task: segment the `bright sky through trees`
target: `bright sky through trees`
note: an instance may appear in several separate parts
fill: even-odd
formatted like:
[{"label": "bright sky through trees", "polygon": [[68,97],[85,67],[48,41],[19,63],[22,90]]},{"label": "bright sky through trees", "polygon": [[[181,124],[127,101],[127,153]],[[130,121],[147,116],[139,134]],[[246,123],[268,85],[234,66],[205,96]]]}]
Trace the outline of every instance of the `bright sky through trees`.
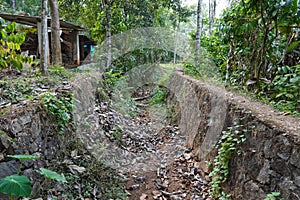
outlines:
[{"label": "bright sky through trees", "polygon": [[[228,0],[217,0],[217,4],[216,15],[219,16],[221,14],[222,10],[226,8],[229,5]],[[197,5],[198,0],[183,0],[183,4],[186,5]],[[203,3],[207,5],[208,5],[209,0],[204,0]]]}]

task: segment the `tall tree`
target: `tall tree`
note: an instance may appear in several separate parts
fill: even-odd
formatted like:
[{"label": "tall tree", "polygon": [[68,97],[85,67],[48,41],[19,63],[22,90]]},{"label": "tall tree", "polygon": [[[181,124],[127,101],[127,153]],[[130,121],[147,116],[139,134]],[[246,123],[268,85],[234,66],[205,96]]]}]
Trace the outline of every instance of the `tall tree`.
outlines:
[{"label": "tall tree", "polygon": [[51,17],[51,46],[52,54],[51,52],[52,60],[52,64],[61,64],[62,62],[61,46],[60,39],[60,25],[58,8],[58,4],[57,0],[49,0]]},{"label": "tall tree", "polygon": [[200,40],[201,36],[202,22],[202,0],[198,0],[197,11],[197,23],[196,38],[196,52],[199,53],[200,51]]},{"label": "tall tree", "polygon": [[45,76],[48,66],[48,35],[47,16],[47,5],[48,0],[42,0],[42,6],[41,25],[41,35],[40,33],[41,38],[40,43],[41,41],[40,56],[40,69],[43,75],[44,74]]},{"label": "tall tree", "polygon": [[215,17],[216,13],[216,0],[209,0],[209,34],[212,35],[212,31],[214,24]]},{"label": "tall tree", "polygon": [[[174,52],[173,63],[176,63],[177,45],[177,33],[180,29],[180,24],[183,22],[187,22],[190,20],[188,19],[194,12],[186,6],[182,6],[180,1],[177,1],[176,5],[174,1],[174,3],[172,6],[171,14],[170,19],[171,20],[174,31],[174,35],[175,47]],[[166,21],[169,19],[165,19]]]},{"label": "tall tree", "polygon": [[16,11],[16,1],[15,0],[11,0],[11,5],[13,13],[14,12]]},{"label": "tall tree", "polygon": [[105,27],[106,42],[106,52],[107,56],[106,65],[107,68],[111,65],[112,59],[111,35],[111,4],[110,0],[102,0],[101,5],[102,8],[105,12],[105,22],[106,20]]}]

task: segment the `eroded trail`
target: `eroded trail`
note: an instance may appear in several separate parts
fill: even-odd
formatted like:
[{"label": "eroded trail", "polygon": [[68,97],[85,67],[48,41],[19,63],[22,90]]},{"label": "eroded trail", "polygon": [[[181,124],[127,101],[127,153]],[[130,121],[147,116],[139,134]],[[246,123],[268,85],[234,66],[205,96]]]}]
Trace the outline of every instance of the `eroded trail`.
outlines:
[{"label": "eroded trail", "polygon": [[208,183],[205,179],[206,175],[200,167],[199,163],[193,157],[191,153],[186,152],[178,158],[168,165],[162,165],[155,171],[139,173],[130,173],[130,179],[127,183],[126,188],[130,194],[129,199],[135,200],[138,199],[172,199],[176,200],[183,199],[195,200],[206,199],[211,199],[208,192],[209,191],[209,187]]},{"label": "eroded trail", "polygon": [[[208,194],[209,184],[205,179],[208,177],[200,167],[200,163],[195,159],[189,149],[185,147],[185,137],[180,131],[176,123],[169,121],[169,112],[166,99],[162,98],[156,99],[157,95],[157,86],[152,85],[137,88],[134,92],[131,97],[134,101],[134,105],[130,108],[133,115],[124,114],[124,110],[120,109],[120,105],[116,106],[116,102],[107,102],[99,101],[96,106],[90,122],[98,124],[96,130],[92,131],[90,135],[85,135],[83,139],[85,140],[95,157],[105,164],[113,168],[118,170],[123,177],[128,180],[125,188],[129,198],[133,200],[140,199],[210,199]],[[126,105],[127,101],[123,99],[122,106]]]}]

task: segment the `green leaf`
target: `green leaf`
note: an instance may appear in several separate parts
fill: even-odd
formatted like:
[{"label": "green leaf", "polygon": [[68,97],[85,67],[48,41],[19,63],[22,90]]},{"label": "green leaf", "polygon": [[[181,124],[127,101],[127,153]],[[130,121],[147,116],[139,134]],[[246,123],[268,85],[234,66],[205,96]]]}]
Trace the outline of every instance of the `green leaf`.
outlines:
[{"label": "green leaf", "polygon": [[46,177],[47,178],[61,182],[67,182],[65,178],[59,174],[54,171],[48,169],[42,168],[39,169],[39,173],[40,173]]},{"label": "green leaf", "polygon": [[286,52],[289,53],[296,47],[300,44],[300,41],[294,41],[296,42],[292,42],[287,49]]},{"label": "green leaf", "polygon": [[25,197],[29,197],[32,191],[31,184],[30,180],[26,177],[15,174],[15,175],[8,176],[2,179],[0,179],[0,191],[1,193],[11,195]]},{"label": "green leaf", "polygon": [[16,67],[18,67],[16,68],[20,70],[24,67],[23,66],[22,62],[21,62],[17,60],[12,60],[12,64]]},{"label": "green leaf", "polygon": [[37,159],[41,158],[39,157],[41,156],[29,155],[7,155],[7,157],[11,158],[15,158],[20,160],[25,161]]},{"label": "green leaf", "polygon": [[294,95],[292,94],[286,93],[288,94],[285,94],[286,97],[292,99],[294,98]]},{"label": "green leaf", "polygon": [[292,83],[295,83],[299,81],[300,79],[297,75],[296,77],[290,79],[291,84]]}]

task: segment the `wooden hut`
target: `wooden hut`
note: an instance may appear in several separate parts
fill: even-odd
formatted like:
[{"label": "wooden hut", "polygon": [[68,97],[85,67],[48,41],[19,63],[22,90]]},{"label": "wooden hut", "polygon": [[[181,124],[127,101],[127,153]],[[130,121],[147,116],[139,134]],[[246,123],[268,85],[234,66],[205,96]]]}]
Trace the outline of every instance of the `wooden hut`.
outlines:
[{"label": "wooden hut", "polygon": [[[85,30],[84,28],[73,24],[64,20],[60,19],[61,39],[62,60],[64,65],[72,67],[80,65],[81,61],[83,61],[90,52],[92,48],[96,43],[80,33]],[[26,40],[21,47],[21,51],[28,51],[30,55],[34,55],[38,57],[41,50],[41,41],[40,43],[41,35],[41,17],[37,16],[21,15],[23,14],[16,15],[12,14],[0,13],[0,17],[8,21],[12,21],[21,24],[31,26],[37,28],[37,33],[27,33]],[[50,26],[51,22],[51,18],[48,18],[48,35],[51,39],[51,31]],[[50,39],[47,43],[48,54],[51,55],[51,46],[49,43]],[[49,55],[48,63],[50,65],[51,59]]]}]

